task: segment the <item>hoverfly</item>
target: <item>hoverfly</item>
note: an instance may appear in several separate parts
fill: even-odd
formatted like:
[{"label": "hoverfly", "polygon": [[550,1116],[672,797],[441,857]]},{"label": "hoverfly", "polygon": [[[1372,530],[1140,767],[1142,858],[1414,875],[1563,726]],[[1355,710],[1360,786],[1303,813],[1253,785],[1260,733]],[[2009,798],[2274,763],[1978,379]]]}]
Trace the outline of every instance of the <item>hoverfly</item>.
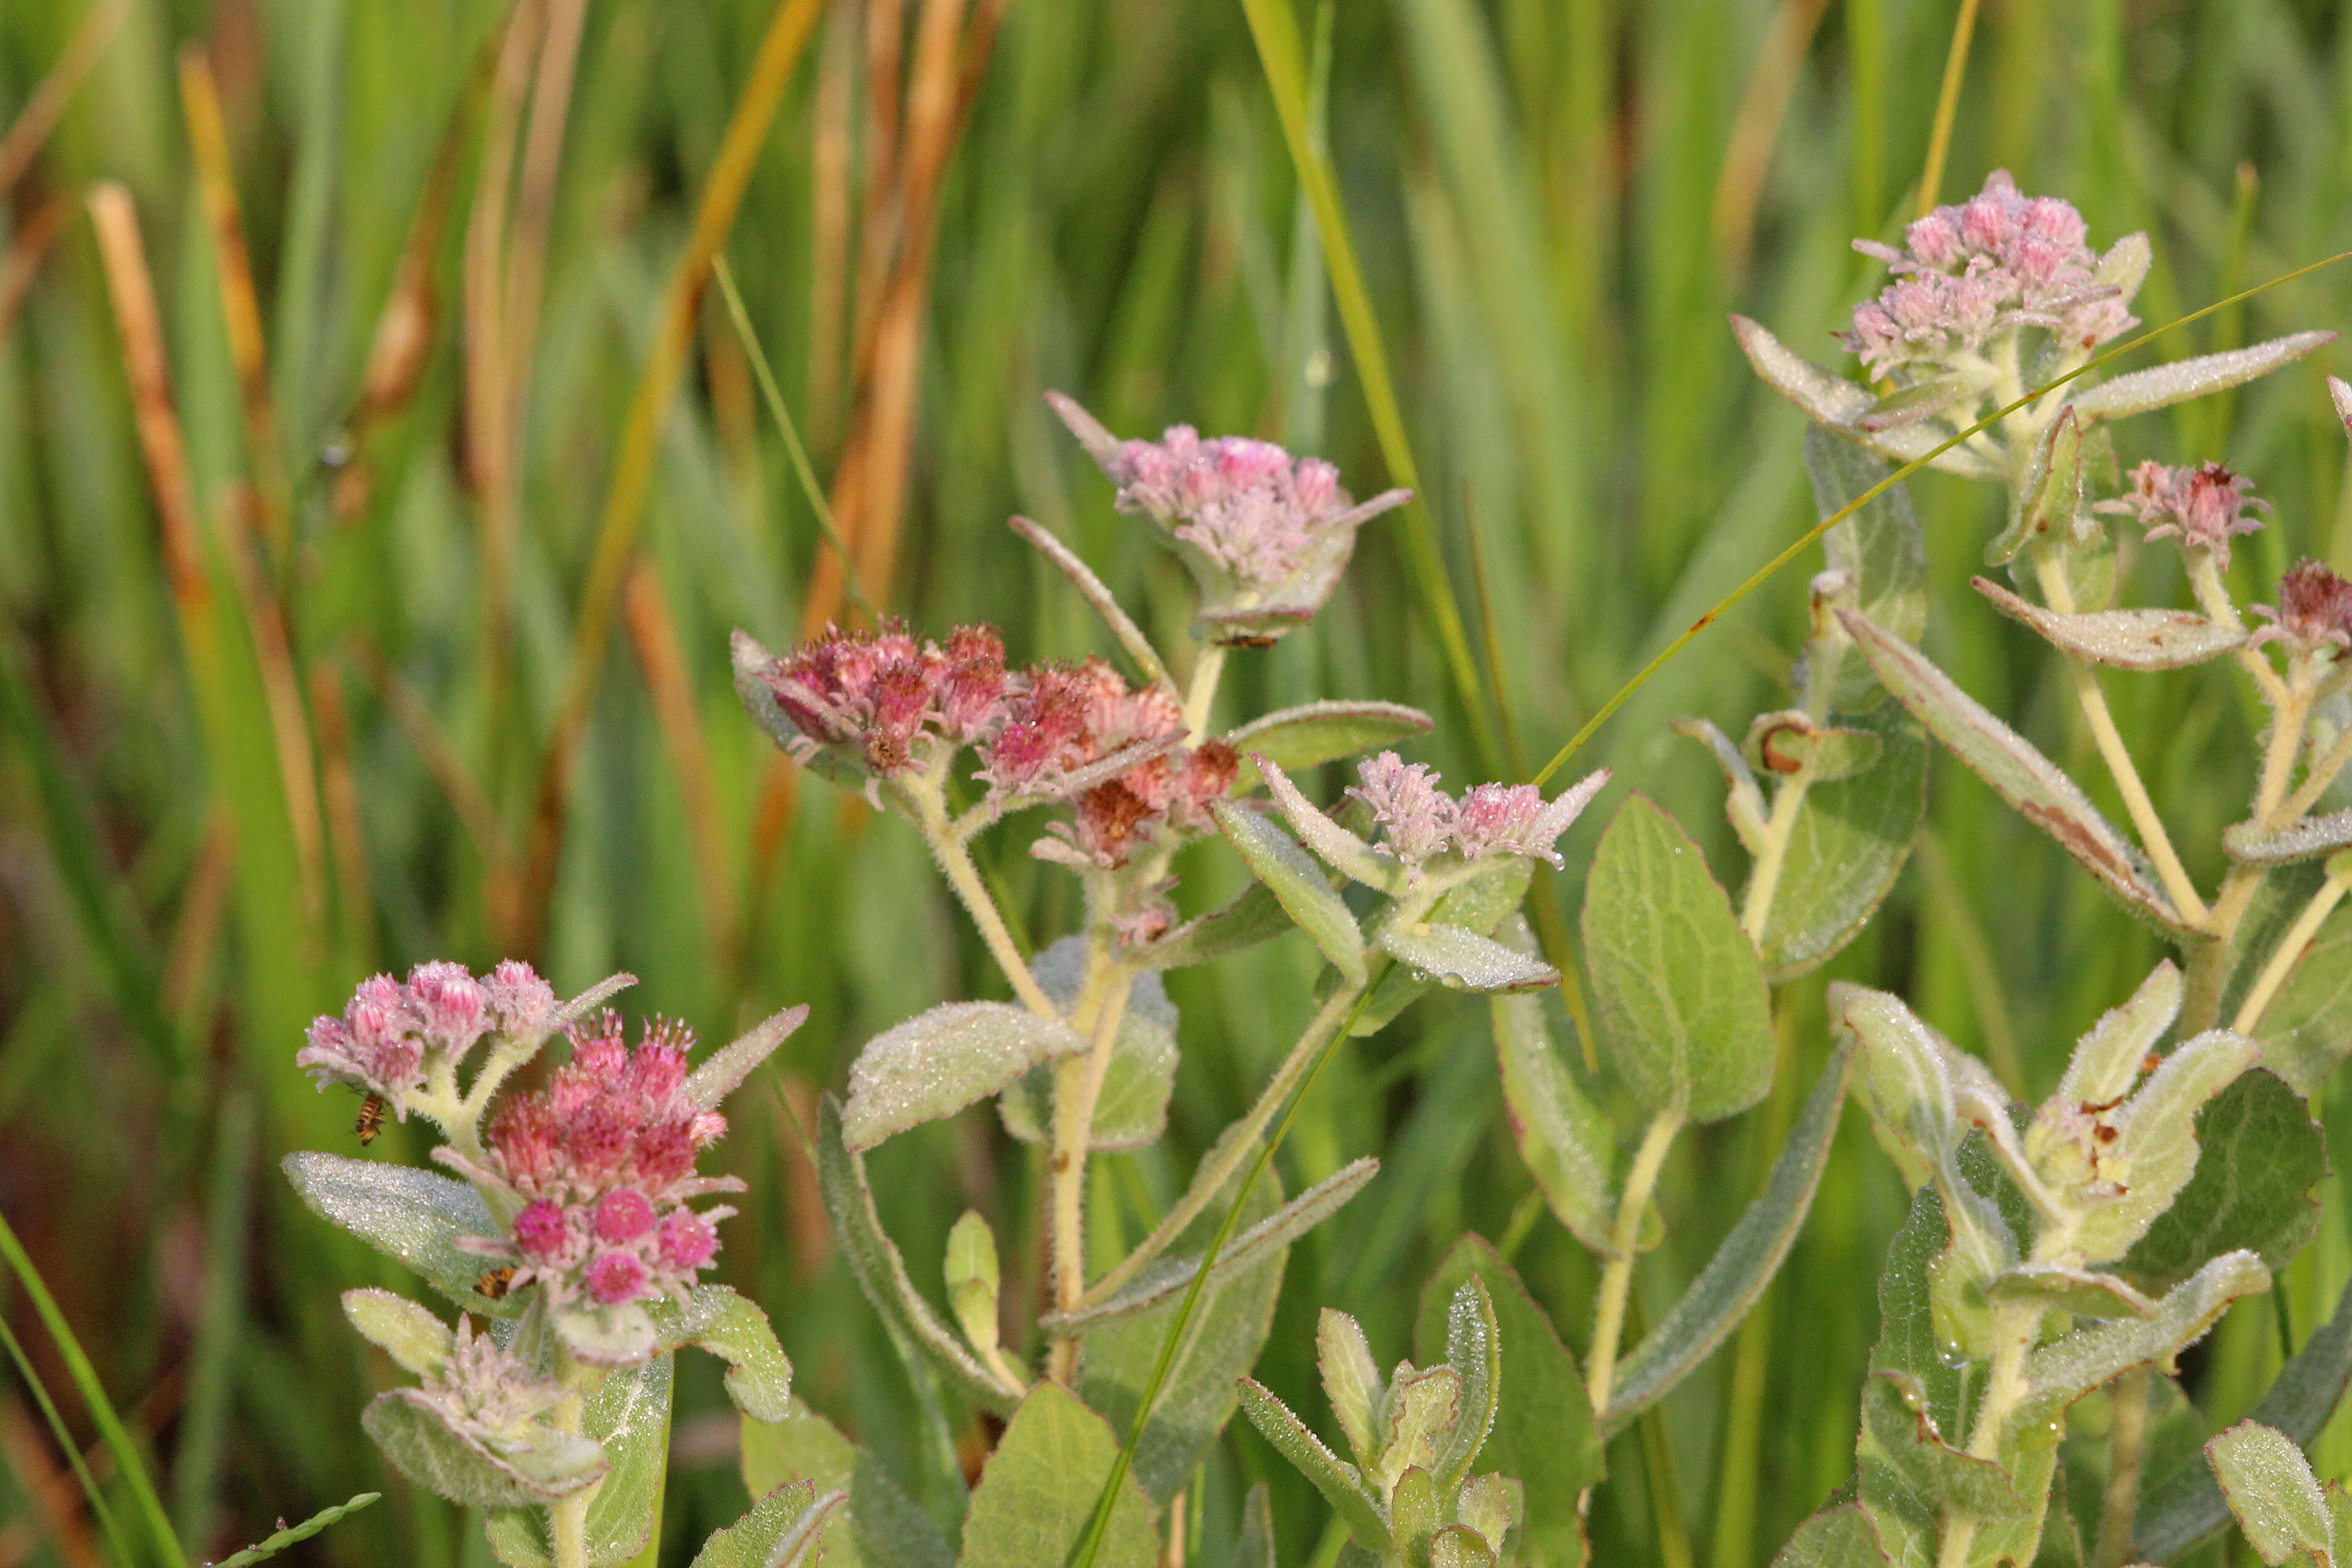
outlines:
[{"label": "hoverfly", "polygon": [[478,1294],[494,1301],[501,1299],[509,1293],[517,1270],[514,1266],[506,1266],[484,1271],[473,1288]]},{"label": "hoverfly", "polygon": [[386,1104],[381,1096],[370,1092],[362,1101],[354,1125],[357,1141],[363,1146],[371,1145],[379,1134]]}]

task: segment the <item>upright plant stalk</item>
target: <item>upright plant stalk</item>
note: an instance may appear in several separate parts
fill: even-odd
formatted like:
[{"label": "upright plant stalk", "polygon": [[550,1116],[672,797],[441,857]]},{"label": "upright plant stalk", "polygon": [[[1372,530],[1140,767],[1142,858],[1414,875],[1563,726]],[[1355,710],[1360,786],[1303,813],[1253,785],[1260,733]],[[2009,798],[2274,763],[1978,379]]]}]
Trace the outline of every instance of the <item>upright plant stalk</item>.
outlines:
[{"label": "upright plant stalk", "polygon": [[1666,1155],[1684,1121],[1681,1113],[1668,1109],[1653,1117],[1629,1167],[1611,1238],[1612,1251],[1605,1263],[1597,1295],[1592,1339],[1587,1364],[1588,1396],[1596,1422],[1607,1410],[1624,1322],[1642,1223]]}]

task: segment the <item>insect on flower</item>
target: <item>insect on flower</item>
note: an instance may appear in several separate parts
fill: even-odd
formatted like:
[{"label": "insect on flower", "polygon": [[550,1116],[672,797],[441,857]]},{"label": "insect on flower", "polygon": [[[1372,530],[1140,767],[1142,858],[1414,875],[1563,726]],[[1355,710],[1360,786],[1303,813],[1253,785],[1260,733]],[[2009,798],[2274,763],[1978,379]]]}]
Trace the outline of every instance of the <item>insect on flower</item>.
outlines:
[{"label": "insect on flower", "polygon": [[380,1131],[385,1109],[385,1102],[382,1096],[369,1092],[362,1100],[354,1125],[355,1135],[360,1145],[366,1146],[373,1144]]}]

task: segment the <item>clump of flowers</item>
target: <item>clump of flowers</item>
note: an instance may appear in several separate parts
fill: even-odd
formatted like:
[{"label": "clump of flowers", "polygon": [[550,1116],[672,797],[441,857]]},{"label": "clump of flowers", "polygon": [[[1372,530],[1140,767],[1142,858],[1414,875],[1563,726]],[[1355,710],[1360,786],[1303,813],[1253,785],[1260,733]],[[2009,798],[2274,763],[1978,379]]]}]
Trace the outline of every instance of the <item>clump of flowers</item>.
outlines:
[{"label": "clump of flowers", "polygon": [[2230,538],[2256,532],[2263,524],[2252,512],[2271,510],[2268,503],[2252,496],[2252,481],[2218,463],[2210,461],[2195,467],[2170,467],[2150,460],[2137,465],[2125,495],[2099,505],[2097,509],[2132,515],[2147,530],[2147,539],[2178,538],[2182,549],[2210,550],[2217,568],[2227,570],[2231,556]]},{"label": "clump of flowers", "polygon": [[1470,788],[1458,800],[1439,788],[1440,777],[1425,764],[1405,764],[1394,751],[1385,751],[1359,764],[1359,782],[1346,792],[1365,804],[1381,831],[1373,852],[1413,870],[1450,851],[1466,862],[1507,855],[1545,860],[1559,868],[1562,862],[1553,845],[1573,822],[1606,775],[1598,774],[1547,803],[1536,785],[1486,783]]},{"label": "clump of flowers", "polygon": [[1979,194],[1961,204],[1942,206],[1908,225],[1903,249],[1858,239],[1854,248],[1885,262],[1897,277],[1878,297],[1857,307],[1843,341],[1874,379],[1905,371],[1944,372],[1958,360],[1979,355],[1997,334],[2021,327],[2041,328],[2071,350],[2087,350],[2136,325],[2120,287],[2099,277],[2102,257],[2087,246],[2085,222],[2072,204],[2057,197],[2023,197],[2007,171],[1995,170]]},{"label": "clump of flowers", "polygon": [[1295,458],[1279,445],[1238,435],[1203,439],[1190,424],[1169,427],[1159,441],[1118,440],[1071,399],[1051,392],[1048,401],[1116,486],[1118,509],[1151,518],[1192,574],[1201,595],[1201,616],[1221,642],[1267,643],[1313,617],[1333,591],[1351,555],[1356,530],[1362,523],[1409,500],[1410,491],[1393,488],[1358,505],[1340,486],[1336,467],[1318,458]]},{"label": "clump of flowers", "polygon": [[1187,746],[1184,716],[1172,693],[1158,685],[1132,691],[1114,669],[1099,659],[1074,666],[1044,665],[1017,676],[1003,727],[981,746],[982,778],[1000,800],[1039,798],[1069,801],[1076,807],[1076,823],[1040,841],[1032,852],[1108,870],[1125,864],[1136,848],[1168,828],[1186,834],[1208,830],[1207,801],[1225,796],[1235,780],[1239,758],[1234,747],[1219,739]]},{"label": "clump of flowers", "polygon": [[572,1030],[573,1058],[551,1075],[547,1089],[509,1100],[489,1126],[487,1158],[478,1163],[445,1148],[437,1156],[498,1197],[513,1216],[505,1237],[463,1239],[461,1247],[515,1267],[512,1285],[541,1285],[561,1327],[568,1312],[616,1308],[667,1297],[684,1302],[693,1283],[719,1249],[714,1222],[735,1212],[724,1205],[697,1213],[688,1200],[743,1187],[737,1177],[701,1177],[694,1169],[700,1151],[726,1131],[725,1117],[688,1092],[688,1051],[694,1037],[680,1026],[657,1020],[646,1025],[635,1051],[627,1047],[619,1014],[608,1010]]},{"label": "clump of flowers", "polygon": [[2316,559],[2305,559],[2287,572],[2279,582],[2277,606],[2255,605],[2253,611],[2272,622],[2254,632],[2253,643],[2281,642],[2294,653],[2309,654],[2326,648],[2352,651],[2352,584]]},{"label": "clump of flowers", "polygon": [[979,625],[958,628],[942,646],[913,638],[899,622],[885,619],[878,632],[844,632],[834,627],[761,673],[775,700],[800,732],[797,755],[804,761],[821,748],[845,755],[875,774],[888,776],[927,767],[943,750],[950,752],[982,735],[999,718],[1005,687],[1004,646],[995,628]]},{"label": "clump of flowers", "polygon": [[297,1061],[320,1089],[341,1082],[382,1101],[402,1121],[432,1083],[451,1076],[484,1037],[494,1034],[508,1041],[535,1045],[544,1035],[556,1010],[553,991],[527,964],[510,960],[501,963],[487,979],[478,979],[461,965],[434,961],[415,967],[404,984],[383,974],[361,983],[341,1016],[322,1015],[313,1021]]}]

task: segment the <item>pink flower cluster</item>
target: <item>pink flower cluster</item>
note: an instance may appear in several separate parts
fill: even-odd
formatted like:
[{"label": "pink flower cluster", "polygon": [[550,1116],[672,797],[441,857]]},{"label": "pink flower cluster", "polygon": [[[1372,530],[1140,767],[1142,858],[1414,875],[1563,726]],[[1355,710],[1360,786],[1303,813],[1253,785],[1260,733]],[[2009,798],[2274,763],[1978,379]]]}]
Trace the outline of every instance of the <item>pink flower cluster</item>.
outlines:
[{"label": "pink flower cluster", "polygon": [[2296,652],[2310,653],[2330,645],[2338,650],[2352,650],[2352,584],[2315,559],[2306,559],[2289,570],[2279,582],[2277,607],[2255,606],[2255,612],[2273,622],[2255,633],[2255,643],[2279,640]]},{"label": "pink flower cluster", "polygon": [[853,749],[870,770],[886,775],[922,767],[942,742],[950,748],[971,742],[1001,716],[1006,679],[1003,639],[992,627],[979,625],[958,628],[943,647],[928,641],[918,643],[898,621],[886,620],[878,632],[843,632],[834,628],[765,671],[764,677],[782,711],[802,732],[811,751],[825,746]]},{"label": "pink flower cluster", "polygon": [[604,1307],[684,1293],[719,1249],[713,1222],[734,1211],[723,1206],[698,1213],[686,1201],[715,1192],[742,1190],[735,1177],[699,1177],[694,1169],[700,1150],[725,1132],[725,1117],[686,1094],[690,1033],[674,1024],[650,1023],[634,1051],[625,1046],[620,1017],[608,1009],[590,1026],[574,1027],[572,1060],[551,1074],[546,1090],[510,1099],[489,1128],[487,1168],[474,1170],[445,1151],[442,1158],[511,1195],[521,1206],[511,1225],[511,1249],[494,1243],[477,1249],[517,1262],[514,1284],[540,1283],[558,1308],[584,1297]]},{"label": "pink flower cluster", "polygon": [[1294,460],[1281,446],[1237,435],[1202,440],[1189,424],[1169,427],[1159,443],[1132,440],[1123,443],[1107,469],[1118,488],[1118,505],[1124,510],[1150,514],[1171,525],[1174,533],[1247,589],[1272,590],[1311,563],[1323,533],[1363,519],[1349,517],[1353,505],[1331,463],[1314,458]]},{"label": "pink flower cluster", "polygon": [[1908,225],[1904,250],[1857,239],[1855,248],[1886,262],[1898,277],[1874,299],[1857,307],[1845,343],[1874,379],[1916,362],[1935,363],[1979,349],[1995,332],[2019,326],[2042,327],[2072,349],[2087,349],[2109,340],[2136,324],[2118,288],[2097,281],[2098,256],[2087,246],[2084,220],[2070,204],[2054,197],[2023,198],[2008,172],[1996,170],[1978,195],[1958,205],[1942,206]]},{"label": "pink flower cluster", "polygon": [[1070,800],[1077,810],[1071,843],[1087,862],[1107,868],[1123,864],[1140,841],[1166,824],[1186,832],[1207,827],[1206,803],[1229,792],[1238,771],[1238,753],[1220,740],[1188,747],[1183,713],[1172,694],[1158,685],[1131,692],[1117,671],[1097,658],[1075,666],[1042,665],[1012,677],[1004,724],[981,746],[982,779],[1005,798],[1044,796]]},{"label": "pink flower cluster", "polygon": [[2269,503],[2251,497],[2252,482],[2218,463],[2208,462],[2195,468],[2165,466],[2151,460],[2141,463],[2132,473],[2130,487],[2118,498],[2098,504],[2096,510],[2131,513],[2147,530],[2148,540],[2176,537],[2184,549],[2200,548],[2210,551],[2216,565],[2225,570],[2231,559],[2230,538],[2257,531],[2263,525],[2250,511],[2269,511]]},{"label": "pink flower cluster", "polygon": [[1439,776],[1425,764],[1405,764],[1394,751],[1385,751],[1359,764],[1360,783],[1346,792],[1367,805],[1382,833],[1375,851],[1412,868],[1452,849],[1469,860],[1506,855],[1545,859],[1558,868],[1563,863],[1553,846],[1597,789],[1599,776],[1547,803],[1537,786],[1488,783],[1474,786],[1457,800],[1439,788]]},{"label": "pink flower cluster", "polygon": [[341,1018],[322,1015],[314,1020],[296,1061],[322,1090],[330,1083],[347,1083],[383,1099],[404,1120],[408,1095],[425,1087],[430,1070],[461,1061],[487,1033],[517,1040],[537,1039],[556,1010],[552,988],[526,964],[509,959],[478,981],[460,964],[435,961],[415,967],[404,985],[383,974],[362,982]]}]

